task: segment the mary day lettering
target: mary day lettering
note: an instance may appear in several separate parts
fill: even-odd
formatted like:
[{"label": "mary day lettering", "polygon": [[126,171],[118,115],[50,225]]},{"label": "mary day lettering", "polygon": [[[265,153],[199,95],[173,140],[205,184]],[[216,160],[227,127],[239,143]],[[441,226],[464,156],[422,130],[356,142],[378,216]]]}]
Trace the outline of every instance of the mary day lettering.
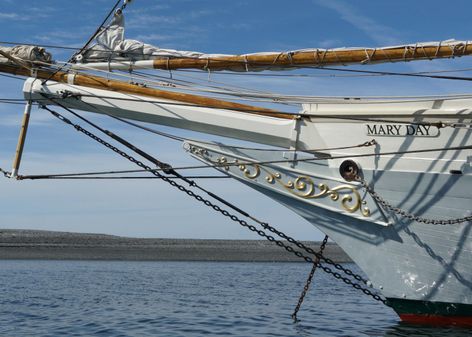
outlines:
[{"label": "mary day lettering", "polygon": [[414,124],[366,124],[366,129],[367,135],[372,136],[403,136],[426,137],[437,137],[439,134],[439,129],[435,126],[430,125]]}]

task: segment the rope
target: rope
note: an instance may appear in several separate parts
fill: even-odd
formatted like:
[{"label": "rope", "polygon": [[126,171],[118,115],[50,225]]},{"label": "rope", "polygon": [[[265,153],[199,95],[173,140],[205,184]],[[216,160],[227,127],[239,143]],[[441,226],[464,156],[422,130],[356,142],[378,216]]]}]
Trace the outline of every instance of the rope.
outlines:
[{"label": "rope", "polygon": [[[424,73],[405,73],[401,72],[383,71],[372,71],[356,69],[346,69],[327,67],[322,67],[322,69],[343,72],[351,72],[356,73],[373,74],[382,75],[395,76],[418,77],[425,78],[440,79],[455,80],[468,81],[472,81],[472,77],[445,76],[437,75],[427,75]],[[315,69],[320,67],[312,66],[304,66],[307,68],[313,68]]]},{"label": "rope", "polygon": [[[259,229],[220,206],[196,193],[180,184],[157,172],[152,173],[162,179],[162,180],[219,213],[271,242],[272,242],[310,263],[316,263],[318,267],[327,273],[369,296],[376,300],[388,305],[388,302],[376,293],[365,287],[368,283],[361,275],[357,274],[317,252],[275,228],[267,223],[263,222],[224,199],[205,189],[192,182],[190,186],[198,189],[207,194],[210,198],[219,202],[235,211],[244,217],[255,222],[270,233],[269,234],[263,230]],[[63,122],[73,127],[78,131],[83,133],[118,154],[142,168],[150,169],[150,167],[141,162],[90,132],[78,125],[73,123],[63,116],[45,107],[46,109]],[[336,270],[321,264],[309,256],[305,255],[300,251],[282,241],[277,239],[271,233],[272,233],[319,259],[336,268]],[[343,272],[346,276],[341,275],[338,271]],[[136,152],[131,143],[131,149]],[[173,174],[177,176],[177,174],[174,170]]]},{"label": "rope", "polygon": [[[214,168],[220,168],[228,166],[251,165],[262,165],[301,162],[313,162],[330,159],[342,159],[366,157],[379,157],[389,155],[420,153],[432,152],[464,150],[472,149],[472,145],[465,146],[445,148],[443,148],[416,150],[366,154],[357,154],[334,156],[327,158],[314,158],[294,159],[290,159],[267,161],[248,160],[244,162],[233,163],[229,162],[224,163],[190,166],[186,166],[174,167],[174,170],[192,170]],[[53,174],[47,174],[47,176],[55,177],[70,176],[100,175],[133,173],[154,172],[162,171],[162,169],[140,170],[124,170],[104,171],[100,171],[81,173]],[[29,176],[30,179],[36,176]]]},{"label": "rope", "polygon": [[119,117],[114,116],[105,112],[102,112],[106,115],[114,119],[145,131],[155,134],[177,141],[184,142],[197,142],[202,144],[213,145],[217,145],[223,148],[240,149],[250,150],[254,151],[277,152],[303,152],[307,153],[322,152],[337,150],[349,149],[367,146],[375,145],[377,143],[374,139],[368,142],[356,145],[330,148],[320,149],[308,149],[304,150],[286,149],[278,149],[258,148],[237,146],[222,144],[217,144],[214,142],[209,142],[182,137],[177,136],[167,133],[163,132],[147,127],[138,124]]},{"label": "rope", "polygon": [[[100,177],[72,176],[62,175],[58,176],[50,175],[26,175],[24,176],[19,176],[19,180],[42,180],[46,179],[49,180],[129,180],[152,179],[162,179],[162,177],[155,176],[137,177],[129,176],[107,177]],[[228,176],[184,176],[184,178],[189,179],[228,179],[232,177]],[[170,179],[180,179],[180,177],[167,177]]]},{"label": "rope", "polygon": [[[109,19],[115,12],[120,4],[121,0],[117,0],[117,1],[113,7],[103,21],[99,26],[94,33],[80,50],[72,56],[69,60],[69,62],[73,60],[76,55],[78,55],[82,54],[85,49],[86,49],[99,33],[102,33],[109,29],[109,27],[108,27],[103,31],[101,32],[101,31],[105,24]],[[126,6],[126,2],[122,7],[123,10]]]},{"label": "rope", "polygon": [[[263,99],[270,100],[271,103],[297,103],[319,103],[318,100],[323,100],[328,99],[335,100],[339,104],[351,104],[352,102],[347,101],[345,96],[340,97],[332,96],[307,96],[285,95],[232,85],[228,86],[225,82],[210,81],[213,83],[220,84],[219,86],[211,85],[202,85],[195,82],[178,79],[172,79],[154,74],[150,74],[134,71],[133,74],[138,74],[145,83],[143,84],[153,84],[162,87],[162,82],[168,82],[163,86],[167,86],[171,85],[178,89],[190,91],[207,92],[222,95],[234,96],[240,99],[247,98],[252,98],[254,102],[257,99]],[[95,69],[85,66],[81,67],[91,71],[106,73],[108,75],[123,76],[127,78],[132,78],[128,72],[110,72],[105,70]],[[381,96],[365,97],[355,96],[354,99],[367,98],[373,99],[376,98],[394,98],[398,97],[405,98],[419,98],[423,99],[426,97],[439,98],[436,94],[435,96]],[[391,75],[420,76],[431,73],[446,73],[451,71],[443,70],[445,71],[429,72],[403,73],[391,73]],[[358,70],[353,70],[334,68],[323,68],[323,70],[351,71],[363,73],[368,71]],[[373,102],[365,101],[362,104],[376,103],[374,104],[385,103],[391,103],[391,101],[380,102],[378,101]],[[378,76],[389,75],[381,72],[373,72],[372,76]],[[194,76],[188,76],[180,75],[183,76],[202,81],[202,79]],[[472,70],[472,68],[468,69],[456,70],[450,72],[461,71],[467,71]],[[149,78],[158,78],[160,82],[149,80]],[[276,76],[269,74],[261,74],[259,75]],[[74,73],[81,73],[80,71],[74,70]],[[240,75],[245,73],[233,73],[236,75]],[[327,76],[336,76],[329,73]],[[442,95],[441,98],[449,96]],[[43,65],[51,66],[48,63]],[[371,75],[361,75],[362,77]],[[180,86],[175,83],[180,82]],[[183,69],[179,72],[185,72]],[[210,90],[204,88],[212,88]],[[232,73],[225,73],[226,74],[234,74]],[[314,69],[321,69],[315,67]],[[87,75],[89,73],[83,72]]]},{"label": "rope", "polygon": [[[122,0],[117,0],[117,1],[106,17],[100,25],[82,48],[77,52],[72,55],[69,59],[67,63],[72,62],[76,56],[82,54],[84,50],[88,47],[93,40],[98,35],[105,24],[118,7],[121,1]],[[49,81],[53,76],[64,68],[64,65],[62,65],[45,80],[41,81],[43,85]],[[122,6],[126,7],[126,3]]]}]

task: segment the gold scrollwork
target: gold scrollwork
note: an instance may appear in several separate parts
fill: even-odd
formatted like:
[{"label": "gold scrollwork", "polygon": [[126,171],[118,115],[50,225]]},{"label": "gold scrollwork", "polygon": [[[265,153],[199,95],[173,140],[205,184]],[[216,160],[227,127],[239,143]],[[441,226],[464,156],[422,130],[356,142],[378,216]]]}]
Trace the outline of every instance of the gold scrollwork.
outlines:
[{"label": "gold scrollwork", "polygon": [[228,162],[226,157],[221,157],[217,159],[216,162],[218,164],[222,167],[227,171],[229,170],[229,165],[226,165]]},{"label": "gold scrollwork", "polygon": [[359,211],[363,216],[367,217],[371,216],[371,212],[355,187],[348,185],[342,185],[332,188],[324,183],[315,184],[312,178],[307,176],[299,176],[293,180],[283,181],[281,173],[277,172],[272,172],[265,168],[257,164],[238,164],[238,160],[229,162],[227,158],[223,156],[217,159],[215,162],[228,171],[229,165],[236,166],[242,171],[245,177],[252,180],[260,176],[262,171],[266,172],[265,180],[270,184],[276,183],[280,185],[290,193],[298,197],[305,199],[317,199],[325,197],[329,197],[333,201],[338,201],[341,197],[341,205],[347,212],[352,213]]},{"label": "gold scrollwork", "polygon": [[277,183],[284,187],[287,191],[296,196],[305,199],[316,199],[324,197],[329,197],[334,201],[338,201],[340,197],[340,193],[342,195],[341,202],[342,207],[351,214],[359,210],[363,216],[368,217],[370,216],[370,209],[366,206],[366,202],[362,198],[360,194],[353,186],[347,185],[342,185],[332,188],[323,183],[317,184],[308,176],[302,176],[298,177],[294,180],[282,181],[281,173],[273,173],[265,169],[263,170],[267,173],[266,180],[269,183]]},{"label": "gold scrollwork", "polygon": [[255,164],[253,165],[248,165],[251,167],[255,170],[254,171],[250,171],[252,170],[246,165],[239,165],[239,169],[244,172],[244,176],[250,179],[254,179],[258,177],[260,175],[261,171],[259,165]]}]

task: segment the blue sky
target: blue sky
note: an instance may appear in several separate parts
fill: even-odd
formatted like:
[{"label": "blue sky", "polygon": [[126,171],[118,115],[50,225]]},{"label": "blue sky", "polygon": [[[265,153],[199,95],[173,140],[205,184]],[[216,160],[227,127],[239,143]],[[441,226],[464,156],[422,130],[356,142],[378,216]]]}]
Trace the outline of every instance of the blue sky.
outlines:
[{"label": "blue sky", "polygon": [[[472,2],[464,0],[441,1],[423,0],[374,1],[310,0],[285,1],[273,0],[232,1],[210,0],[179,0],[167,1],[135,0],[126,10],[127,37],[167,48],[194,50],[211,53],[241,53],[288,50],[304,48],[324,48],[358,46],[379,46],[454,38],[458,40],[472,39],[468,25]],[[49,181],[19,182],[0,179],[0,228],[22,228],[90,232],[147,237],[214,238],[257,238],[245,230],[219,216],[161,182],[155,181],[136,182],[120,181],[105,182]],[[0,31],[0,40],[79,47],[85,42],[115,2],[111,0],[76,1],[42,0],[40,5],[32,0],[3,0],[0,4],[0,20],[5,28]],[[121,159],[49,117],[44,111],[34,109],[22,166],[22,174],[134,168]],[[468,93],[472,91],[471,83],[467,82],[390,77],[356,78],[267,78],[213,74],[211,79],[224,81],[253,88],[293,94],[322,95],[398,95]],[[218,192],[241,207],[296,237],[307,239],[318,239],[322,236],[311,225],[264,196],[234,181],[203,181],[202,185]],[[112,123],[106,119],[87,115],[175,166],[198,164],[185,154],[180,145]],[[14,152],[22,110],[21,106],[0,105],[0,168],[9,169]],[[472,68],[471,57],[462,59],[369,66],[368,70],[424,71]],[[1,77],[0,82],[1,98],[21,97],[22,82]],[[64,60],[70,56],[70,51],[51,49],[56,60]],[[160,129],[194,137],[203,136],[162,128]],[[470,72],[455,73],[459,76],[469,76]],[[316,74],[316,70],[296,72]]]}]

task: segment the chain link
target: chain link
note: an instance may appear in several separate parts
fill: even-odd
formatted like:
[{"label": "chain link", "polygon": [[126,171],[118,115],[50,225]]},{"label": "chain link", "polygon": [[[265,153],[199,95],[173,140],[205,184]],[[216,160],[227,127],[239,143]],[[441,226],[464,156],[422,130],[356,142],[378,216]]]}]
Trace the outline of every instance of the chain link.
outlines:
[{"label": "chain link", "polygon": [[472,216],[469,216],[460,218],[443,220],[424,218],[420,216],[416,215],[405,210],[394,206],[387,201],[383,198],[370,187],[367,182],[358,175],[357,174],[356,179],[362,186],[372,197],[376,201],[385,209],[390,211],[404,218],[420,223],[436,225],[450,225],[457,224],[465,222],[472,221]]},{"label": "chain link", "polygon": [[[365,284],[368,283],[361,276],[325,257],[321,253],[317,252],[298,241],[288,236],[266,223],[260,223],[264,229],[268,230],[298,247],[315,256],[315,259],[302,253],[291,246],[259,229],[226,210],[199,195],[173,180],[165,176],[114,146],[78,125],[73,123],[68,119],[56,112],[44,107],[56,117],[65,123],[72,126],[78,131],[88,136],[121,156],[153,174],[191,197],[211,208],[217,212],[264,238],[309,263],[316,265],[316,267],[331,275],[336,279],[340,280],[376,300],[388,305],[387,301],[363,285],[356,283],[349,278],[342,275],[337,270],[344,272],[346,275],[351,276]],[[320,259],[327,264],[335,267],[336,271],[327,266],[321,264]]]},{"label": "chain link", "polygon": [[[296,322],[298,321],[297,316],[306,295],[307,294],[313,278],[317,268],[317,263],[319,263],[319,258],[316,258],[312,268],[310,272],[306,282],[295,309],[291,317]],[[319,254],[323,254],[326,245],[328,240],[328,236],[326,234],[325,237],[321,245],[320,244]]]}]

